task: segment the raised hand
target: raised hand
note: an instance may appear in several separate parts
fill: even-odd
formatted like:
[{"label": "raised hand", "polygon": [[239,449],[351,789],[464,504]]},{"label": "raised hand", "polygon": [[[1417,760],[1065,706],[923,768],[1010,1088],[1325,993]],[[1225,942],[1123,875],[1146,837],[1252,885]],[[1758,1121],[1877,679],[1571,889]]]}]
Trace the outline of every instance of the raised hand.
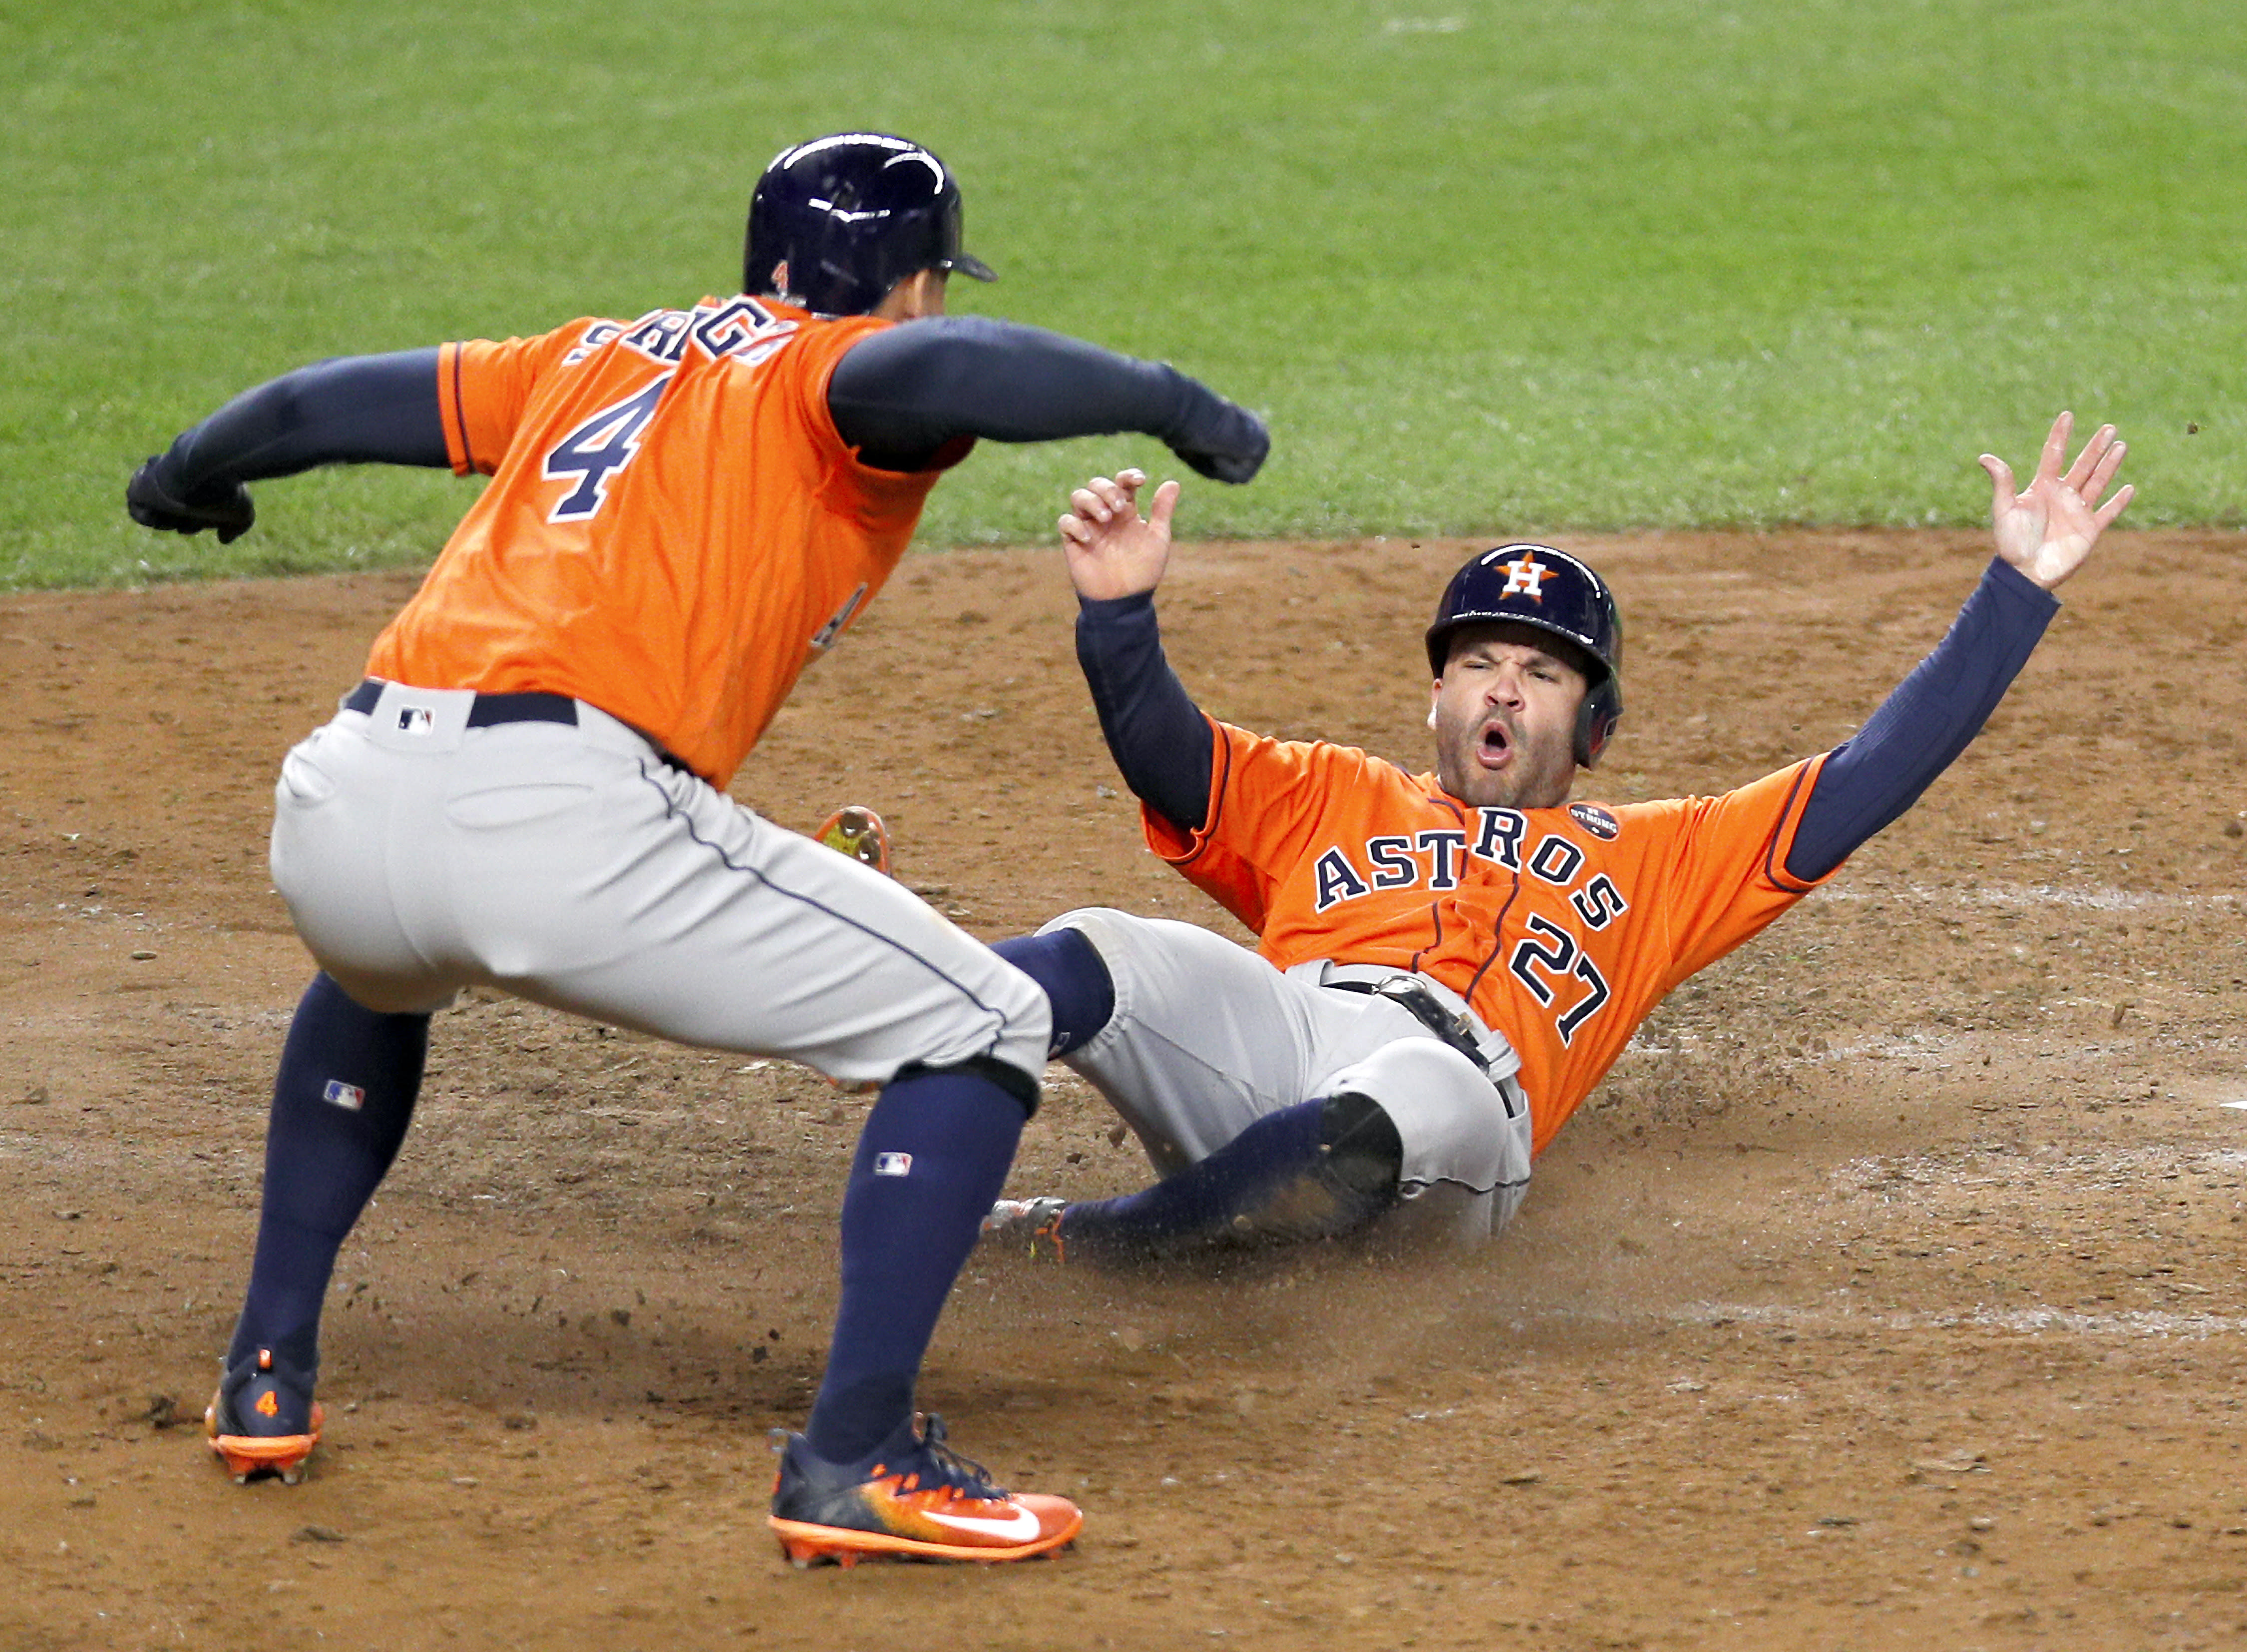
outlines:
[{"label": "raised hand", "polygon": [[1071,512],[1060,517],[1058,523],[1072,584],[1081,597],[1100,601],[1155,590],[1165,570],[1171,542],[1171,522],[1181,491],[1177,481],[1166,481],[1155,491],[1147,518],[1137,515],[1137,495],[1148,481],[1144,473],[1135,468],[1121,470],[1114,479],[1097,476],[1071,493]]},{"label": "raised hand", "polygon": [[2027,488],[2017,493],[2012,471],[2002,460],[1985,453],[1978,461],[1994,482],[1992,516],[1998,554],[2042,589],[2053,590],[2080,567],[2102,532],[2126,509],[2134,494],[2134,486],[2124,486],[2102,505],[2099,502],[2113,481],[2127,450],[2111,425],[2100,427],[2064,474],[2061,468],[2073,425],[2073,414],[2064,411],[2057,419],[2044,447],[2037,471]]}]

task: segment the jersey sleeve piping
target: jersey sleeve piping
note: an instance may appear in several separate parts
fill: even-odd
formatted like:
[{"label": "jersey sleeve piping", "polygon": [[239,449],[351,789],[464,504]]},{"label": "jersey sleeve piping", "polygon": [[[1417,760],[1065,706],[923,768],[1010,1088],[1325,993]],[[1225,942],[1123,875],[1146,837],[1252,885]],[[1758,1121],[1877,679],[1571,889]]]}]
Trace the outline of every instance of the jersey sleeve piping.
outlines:
[{"label": "jersey sleeve piping", "polygon": [[1226,798],[1233,756],[1232,744],[1215,719],[1203,712],[1213,744],[1210,802],[1206,818],[1199,829],[1189,834],[1178,834],[1171,823],[1142,803],[1143,823],[1151,848],[1166,864],[1183,870],[1203,854],[1217,836]]},{"label": "jersey sleeve piping", "polygon": [[441,379],[440,411],[447,457],[454,474],[462,476],[475,474],[476,467],[468,435],[463,384],[463,346],[455,341],[441,346]]},{"label": "jersey sleeve piping", "polygon": [[1786,871],[1786,863],[1817,775],[1826,761],[1826,753],[1802,763],[1792,785],[1779,823],[1766,847],[1764,870],[1766,881],[1774,888],[1797,894],[1806,893],[1836,875],[1846,859],[1816,879],[1803,879]]}]

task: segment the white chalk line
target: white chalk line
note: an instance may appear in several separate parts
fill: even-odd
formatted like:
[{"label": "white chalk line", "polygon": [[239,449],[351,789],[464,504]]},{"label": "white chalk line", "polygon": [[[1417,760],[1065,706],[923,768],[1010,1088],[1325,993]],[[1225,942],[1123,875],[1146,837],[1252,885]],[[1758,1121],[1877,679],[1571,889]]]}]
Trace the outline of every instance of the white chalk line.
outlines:
[{"label": "white chalk line", "polygon": [[1826,886],[1813,891],[1810,898],[1848,902],[1868,902],[1889,899],[2011,908],[2055,906],[2098,911],[2229,909],[2239,905],[2240,897],[2230,891],[2210,895],[2146,893],[2103,885],[2066,887],[2046,884],[1982,884],[1948,887],[1909,883],[1902,885]]},{"label": "white chalk line", "polygon": [[1845,1196],[1884,1197],[1900,1186],[1924,1189],[2000,1188],[2048,1198],[2072,1186],[2086,1193],[2148,1189],[2193,1178],[2235,1178],[2193,1184],[2196,1192],[2216,1197],[2240,1189],[2247,1170],[2247,1151],[2162,1143],[2141,1149],[2073,1151],[2047,1142],[2023,1150],[1966,1147],[1951,1156],[1908,1155],[1855,1157],[1828,1168],[1824,1176]]},{"label": "white chalk line", "polygon": [[2046,1307],[2011,1309],[1978,1308],[1965,1312],[1835,1311],[1800,1307],[1704,1302],[1684,1305],[1662,1317],[1676,1322],[1711,1326],[1730,1321],[1796,1328],[1841,1330],[1978,1330],[2033,1334],[2059,1333],[2112,1339],[2180,1337],[2197,1340],[2247,1334],[2247,1316],[2204,1313],[2175,1313],[2156,1310],[2127,1310],[2100,1314]]}]

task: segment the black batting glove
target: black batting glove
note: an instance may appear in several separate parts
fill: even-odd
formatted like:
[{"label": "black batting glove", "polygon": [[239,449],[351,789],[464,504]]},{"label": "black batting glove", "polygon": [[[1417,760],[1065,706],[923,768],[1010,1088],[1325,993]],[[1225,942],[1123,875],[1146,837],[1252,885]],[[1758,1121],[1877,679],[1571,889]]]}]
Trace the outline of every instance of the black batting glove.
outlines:
[{"label": "black batting glove", "polygon": [[246,487],[240,482],[208,481],[188,491],[184,497],[173,495],[160,478],[161,456],[152,456],[137,468],[125,494],[128,514],[136,523],[153,529],[192,535],[208,529],[215,530],[220,544],[229,544],[249,530],[255,522],[255,507]]},{"label": "black batting glove", "polygon": [[1199,475],[1233,484],[1246,483],[1257,474],[1269,451],[1270,440],[1266,425],[1255,414],[1228,401],[1212,397],[1213,406],[1199,410],[1192,429],[1169,440],[1171,450]]}]

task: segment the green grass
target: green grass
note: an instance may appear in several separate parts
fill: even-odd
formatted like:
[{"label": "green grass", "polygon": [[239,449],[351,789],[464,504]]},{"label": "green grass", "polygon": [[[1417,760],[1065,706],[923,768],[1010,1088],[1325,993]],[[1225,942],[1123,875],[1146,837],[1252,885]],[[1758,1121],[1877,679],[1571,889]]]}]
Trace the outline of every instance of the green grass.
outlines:
[{"label": "green grass", "polygon": [[[118,503],[130,466],[231,393],[311,358],[540,330],[583,312],[625,315],[734,286],[746,191],[765,159],[796,136],[859,123],[910,133],[936,146],[966,180],[971,244],[1006,276],[960,302],[1176,363],[1271,416],[1275,456],[1253,487],[1192,486],[1183,522],[1194,534],[1465,533],[1632,525],[1973,522],[1987,508],[1977,451],[2025,461],[2059,406],[2124,427],[2141,524],[2247,522],[2242,206],[2247,200],[2247,9],[2225,1],[1628,1],[1558,6],[1512,0],[1150,0],[1130,7],[1061,0],[617,4],[35,0],[0,21],[0,587],[419,562],[439,546],[469,486],[434,474],[340,471],[263,487],[259,529],[229,550],[132,529]],[[1122,440],[981,452],[933,496],[923,537],[935,543],[1041,538],[1078,474],[1164,454]]]}]

